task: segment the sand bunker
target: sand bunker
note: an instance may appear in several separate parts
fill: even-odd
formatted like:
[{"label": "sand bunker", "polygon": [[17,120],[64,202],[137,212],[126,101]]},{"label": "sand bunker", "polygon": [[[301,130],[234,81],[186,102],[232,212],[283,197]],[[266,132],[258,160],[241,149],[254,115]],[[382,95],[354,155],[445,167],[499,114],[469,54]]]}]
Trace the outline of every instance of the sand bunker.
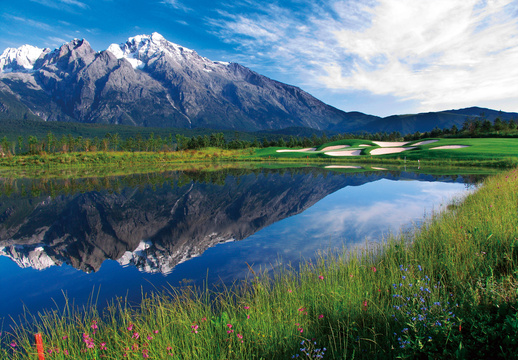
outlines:
[{"label": "sand bunker", "polygon": [[392,148],[380,148],[372,150],[371,150],[370,154],[373,155],[381,155],[386,154],[399,153],[408,150],[416,148],[414,147],[405,147],[407,148],[399,147],[394,147]]},{"label": "sand bunker", "polygon": [[461,148],[470,147],[466,145],[450,145],[448,146],[443,146],[431,148],[431,150],[444,149],[457,149]]},{"label": "sand bunker", "polygon": [[324,168],[335,169],[359,169],[363,168],[361,166],[357,166],[337,165],[330,165],[332,166],[327,166]]},{"label": "sand bunker", "polygon": [[321,151],[328,151],[341,149],[350,147],[350,145],[338,145],[334,146],[329,146],[322,149]]},{"label": "sand bunker", "polygon": [[358,156],[360,155],[362,150],[347,150],[343,151],[327,152],[325,152],[325,155],[334,156]]},{"label": "sand bunker", "polygon": [[303,149],[295,149],[297,150],[289,149],[284,149],[278,150],[275,152],[303,152],[314,151],[317,149],[315,148],[305,148]]},{"label": "sand bunker", "polygon": [[437,142],[439,140],[425,140],[427,141],[422,141],[411,145],[415,146],[424,145]]},{"label": "sand bunker", "polygon": [[373,141],[373,143],[374,143],[381,147],[395,147],[402,146],[408,143],[409,142],[391,142],[377,141]]}]

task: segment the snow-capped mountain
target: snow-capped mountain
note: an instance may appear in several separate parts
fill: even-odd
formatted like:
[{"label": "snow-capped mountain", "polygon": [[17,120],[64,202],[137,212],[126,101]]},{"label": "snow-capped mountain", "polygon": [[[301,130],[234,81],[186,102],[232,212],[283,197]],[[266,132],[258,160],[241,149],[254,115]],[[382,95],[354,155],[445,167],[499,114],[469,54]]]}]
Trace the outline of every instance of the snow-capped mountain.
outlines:
[{"label": "snow-capped mountain", "polygon": [[43,58],[51,49],[42,49],[29,45],[24,45],[19,48],[7,48],[0,56],[0,73],[22,71],[20,72],[33,70],[35,64],[37,60]]},{"label": "snow-capped mountain", "polygon": [[95,52],[86,40],[74,40],[53,51],[26,45],[19,48],[5,50],[0,60],[0,117],[13,119],[35,115],[47,121],[70,121],[90,123],[105,123],[165,127],[197,127],[246,130],[277,129],[293,126],[301,126],[319,129],[346,129],[362,122],[378,118],[358,113],[346,113],[325,104],[298,88],[272,80],[236,63],[212,61],[199,55],[194,51],[168,41],[158,33],[133,37],[121,44],[112,44],[106,51]]}]

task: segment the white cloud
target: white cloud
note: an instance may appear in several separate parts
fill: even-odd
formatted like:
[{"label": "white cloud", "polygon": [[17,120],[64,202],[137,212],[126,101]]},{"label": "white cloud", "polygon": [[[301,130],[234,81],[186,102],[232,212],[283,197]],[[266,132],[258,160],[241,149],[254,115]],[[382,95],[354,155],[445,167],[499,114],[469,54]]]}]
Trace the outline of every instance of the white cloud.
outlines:
[{"label": "white cloud", "polygon": [[55,1],[49,0],[30,0],[32,1],[40,4],[45,6],[57,9],[63,9],[63,5],[71,5],[76,6],[82,9],[87,9],[88,5],[82,2],[75,0],[59,0]]},{"label": "white cloud", "polygon": [[192,11],[192,9],[188,7],[183,4],[178,0],[164,0],[160,2],[163,4],[172,7],[179,10],[186,11],[184,12]]},{"label": "white cloud", "polygon": [[264,53],[263,59],[272,59],[295,74],[303,74],[306,85],[315,88],[323,87],[337,91],[367,91],[376,95],[391,95],[403,100],[418,100],[423,111],[486,104],[514,104],[514,110],[518,110],[516,103],[518,91],[518,2],[514,0],[390,0],[369,1],[349,0],[329,2],[323,5],[313,5],[303,12],[276,5],[265,5],[253,12],[238,15],[221,13],[224,19],[213,22],[219,29],[217,33],[229,42],[238,43],[242,51],[252,54]]}]

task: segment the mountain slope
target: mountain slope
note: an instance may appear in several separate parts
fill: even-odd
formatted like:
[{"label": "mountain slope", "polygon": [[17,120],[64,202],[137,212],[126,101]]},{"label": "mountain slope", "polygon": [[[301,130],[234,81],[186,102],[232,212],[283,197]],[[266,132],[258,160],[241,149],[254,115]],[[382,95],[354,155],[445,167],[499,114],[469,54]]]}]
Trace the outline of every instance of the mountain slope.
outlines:
[{"label": "mountain slope", "polygon": [[[92,49],[86,40],[74,40],[55,50],[32,48],[7,49],[0,58],[0,94],[15,94],[17,111],[10,111],[18,116],[36,115],[47,121],[73,121],[87,123],[103,123],[161,127],[232,129],[249,131],[293,127],[305,127],[322,130],[330,129],[344,131],[378,118],[369,115],[354,113],[349,114],[325,104],[298,88],[272,80],[236,63],[215,62],[200,56],[194,51],[170,42],[157,33],[133,37],[121,45],[112,44],[106,51],[97,52]],[[0,97],[0,106],[11,108],[11,103],[6,103]]]}]

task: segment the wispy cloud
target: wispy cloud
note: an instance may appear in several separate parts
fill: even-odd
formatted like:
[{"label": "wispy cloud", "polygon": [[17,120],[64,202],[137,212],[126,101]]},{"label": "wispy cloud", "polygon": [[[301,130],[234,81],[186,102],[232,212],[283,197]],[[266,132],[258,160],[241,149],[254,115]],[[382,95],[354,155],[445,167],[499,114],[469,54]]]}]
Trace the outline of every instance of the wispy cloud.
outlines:
[{"label": "wispy cloud", "polygon": [[513,0],[437,0],[432,2],[425,0],[380,0],[376,1],[340,0],[298,9],[276,4],[264,5],[242,14],[220,12],[220,19],[211,21],[224,41],[236,44],[245,53],[266,59],[274,59],[295,74],[304,74],[306,84],[314,88],[324,87],[338,91],[365,90],[378,95],[392,95],[403,100],[418,100],[423,110],[427,110],[474,105],[486,101],[516,100],[518,89],[518,2]]},{"label": "wispy cloud", "polygon": [[81,8],[82,9],[87,9],[88,5],[80,1],[76,0],[30,0],[32,1],[40,4],[45,6],[57,9],[63,9],[63,5],[69,5]]},{"label": "wispy cloud", "polygon": [[37,28],[48,31],[52,31],[53,27],[45,23],[37,21],[28,18],[7,14],[3,14],[2,16],[7,19],[18,22],[22,23],[25,25]]},{"label": "wispy cloud", "polygon": [[192,11],[192,9],[183,4],[180,0],[162,0],[160,3],[174,8],[180,10],[187,12]]}]

